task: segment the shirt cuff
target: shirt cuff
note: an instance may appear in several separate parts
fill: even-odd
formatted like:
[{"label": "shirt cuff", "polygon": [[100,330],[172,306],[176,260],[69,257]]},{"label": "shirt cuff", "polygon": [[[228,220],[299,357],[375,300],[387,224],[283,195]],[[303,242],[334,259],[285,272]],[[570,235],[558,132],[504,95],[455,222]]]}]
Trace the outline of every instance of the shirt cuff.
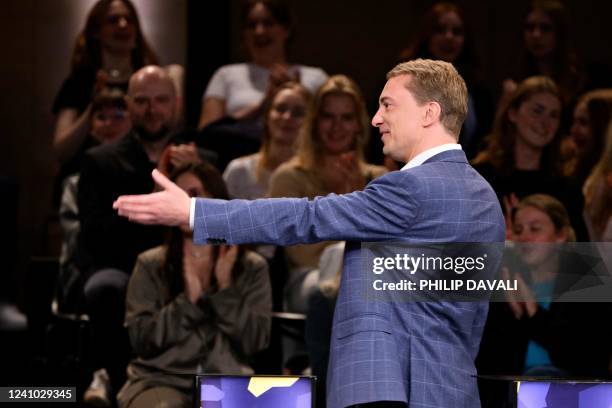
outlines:
[{"label": "shirt cuff", "polygon": [[189,228],[192,230],[194,230],[194,222],[195,214],[196,198],[192,196],[190,204],[189,221]]}]

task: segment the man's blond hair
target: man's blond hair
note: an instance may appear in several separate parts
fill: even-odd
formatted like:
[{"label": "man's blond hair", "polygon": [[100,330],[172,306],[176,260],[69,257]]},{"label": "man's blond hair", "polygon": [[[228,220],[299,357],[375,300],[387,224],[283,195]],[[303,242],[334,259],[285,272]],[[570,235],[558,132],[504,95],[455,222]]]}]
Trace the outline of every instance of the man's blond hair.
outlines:
[{"label": "man's blond hair", "polygon": [[401,63],[388,72],[387,79],[407,74],[411,79],[406,82],[406,86],[420,106],[428,102],[436,102],[441,106],[440,120],[443,126],[453,135],[458,138],[463,123],[467,114],[468,97],[466,83],[452,64],[443,61],[419,59]]}]

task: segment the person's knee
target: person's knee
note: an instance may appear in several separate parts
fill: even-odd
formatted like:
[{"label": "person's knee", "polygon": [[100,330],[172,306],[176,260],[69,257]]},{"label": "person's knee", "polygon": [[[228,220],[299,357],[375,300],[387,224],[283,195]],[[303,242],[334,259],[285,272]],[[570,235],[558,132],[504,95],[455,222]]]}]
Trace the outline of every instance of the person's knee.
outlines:
[{"label": "person's knee", "polygon": [[89,306],[107,304],[115,304],[115,302],[123,302],[125,297],[129,276],[127,273],[117,269],[104,269],[96,272],[88,279],[84,287],[84,295],[86,302]]}]

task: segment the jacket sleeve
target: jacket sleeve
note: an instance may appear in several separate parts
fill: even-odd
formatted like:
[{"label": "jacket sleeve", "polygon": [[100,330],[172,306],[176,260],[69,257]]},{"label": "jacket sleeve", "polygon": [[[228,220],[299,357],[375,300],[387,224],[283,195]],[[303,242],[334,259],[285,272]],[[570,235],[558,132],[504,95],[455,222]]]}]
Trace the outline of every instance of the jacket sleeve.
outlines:
[{"label": "jacket sleeve", "polygon": [[126,300],[126,317],[125,324],[127,328],[133,350],[141,357],[148,358],[156,356],[179,343],[197,330],[197,329],[208,317],[206,311],[197,304],[192,304],[183,292],[168,303],[165,302],[164,292],[166,291],[158,277],[162,264],[159,258],[149,257],[150,251],[140,254],[128,285]]},{"label": "jacket sleeve", "polygon": [[268,266],[264,259],[253,253],[245,253],[244,258],[244,267],[238,279],[228,288],[211,295],[209,300],[218,330],[226,336],[242,355],[249,356],[267,347],[270,339],[272,305],[271,286],[269,281]]},{"label": "jacket sleeve", "polygon": [[345,240],[366,241],[387,240],[392,236],[400,236],[417,216],[419,209],[417,198],[422,185],[416,177],[407,172],[392,172],[370,183],[365,190],[344,195],[331,194],[324,197],[318,197],[311,201],[305,198],[299,199],[264,199],[251,201],[235,200],[228,201],[209,199],[197,199],[195,209],[194,241],[198,243],[216,243],[225,242],[233,244],[248,243],[266,243],[280,245],[293,245],[299,243],[310,243],[327,240]]}]

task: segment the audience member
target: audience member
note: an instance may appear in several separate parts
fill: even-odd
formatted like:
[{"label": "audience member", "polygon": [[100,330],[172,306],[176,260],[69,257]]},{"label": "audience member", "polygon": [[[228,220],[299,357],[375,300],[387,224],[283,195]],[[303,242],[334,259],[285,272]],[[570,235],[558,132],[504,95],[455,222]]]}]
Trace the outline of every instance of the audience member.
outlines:
[{"label": "audience member", "polygon": [[585,213],[591,241],[597,241],[612,242],[612,121],[610,121],[607,129],[605,141],[605,147],[598,162],[587,179],[584,187],[585,201]]},{"label": "audience member", "polygon": [[305,118],[308,112],[310,101],[310,94],[300,83],[288,82],[279,87],[272,96],[264,115],[265,120],[262,139],[262,145],[258,153],[236,159],[230,162],[223,175],[231,198],[248,199],[262,198],[267,194],[271,173],[280,165],[293,157],[298,137],[302,130]]},{"label": "audience member", "polygon": [[[169,152],[177,108],[177,97],[172,79],[165,70],[157,66],[146,66],[130,77],[127,99],[129,113],[133,123],[132,131],[122,138],[89,151],[84,155],[78,186],[78,204],[81,228],[78,256],[78,266],[84,282],[84,298],[87,311],[91,319],[99,364],[106,368],[114,391],[118,390],[125,380],[125,368],[130,356],[129,342],[123,324],[125,312],[125,293],[129,277],[138,254],[163,242],[163,230],[159,227],[136,225],[118,217],[112,209],[112,203],[119,195],[144,193],[153,191],[154,186],[150,176],[152,170],[161,164],[163,151]],[[179,154],[173,156],[172,161],[176,167],[200,160],[197,149],[191,144],[183,147]]]},{"label": "audience member", "polygon": [[[611,312],[607,304],[562,302],[562,295],[590,271],[590,267],[575,253],[559,246],[574,240],[574,235],[567,212],[561,203],[553,197],[542,194],[534,194],[522,199],[513,213],[511,239],[516,242],[514,262],[507,262],[502,275],[504,279],[517,280],[520,292],[507,292],[507,302],[491,304],[477,363],[480,374],[551,376],[598,376],[607,375],[610,356],[610,331],[604,323]],[[504,386],[498,388],[490,385],[481,389],[483,407],[503,407],[507,392]]]},{"label": "audience member", "polygon": [[473,158],[483,138],[490,130],[493,114],[493,102],[491,94],[482,80],[479,70],[479,62],[472,42],[464,13],[456,4],[445,2],[437,2],[422,16],[420,28],[411,46],[401,52],[400,56],[401,62],[419,58],[437,59],[452,63],[465,80],[468,88],[468,114],[462,128],[459,141],[468,158]]},{"label": "audience member", "polygon": [[[254,374],[247,361],[250,356],[266,347],[269,341],[271,322],[271,293],[266,262],[258,255],[235,246],[197,246],[192,242],[191,231],[174,227],[170,232],[166,244],[144,252],[138,258],[128,286],[125,322],[136,358],[128,365],[128,379],[118,396],[119,406],[132,408],[158,406],[185,407],[193,407],[193,373]],[[209,164],[179,168],[171,178],[192,196],[227,199],[228,194],[220,174]]]},{"label": "audience member", "polygon": [[[558,86],[562,105],[567,108],[571,108],[575,98],[583,91],[586,84],[586,78],[583,67],[578,59],[572,43],[570,25],[570,13],[564,4],[557,0],[534,0],[526,16],[523,29],[523,47],[518,59],[518,71],[514,79],[520,81],[530,76],[543,75],[552,78]],[[518,84],[513,80],[505,80],[504,85],[502,100],[513,92]]]},{"label": "audience member", "polygon": [[[63,189],[60,206],[59,216],[62,229],[63,240],[60,258],[60,270],[57,294],[58,306],[62,312],[74,312],[82,309],[80,297],[83,282],[79,281],[82,277],[78,270],[76,258],[80,228],[77,197],[79,174],[74,174],[65,179]],[[90,131],[86,144],[90,143],[91,147],[113,141],[127,134],[132,126],[127,107],[125,96],[121,90],[106,88],[95,96],[91,106]]]},{"label": "audience member", "polygon": [[[116,87],[126,92],[129,76],[136,70],[148,64],[158,62],[142,33],[140,23],[134,5],[128,0],[99,0],[90,11],[84,28],[77,38],[72,57],[70,75],[64,82],[54,102],[53,111],[58,116],[53,143],[57,156],[61,162],[65,162],[74,156],[87,140],[90,129],[90,118],[92,95],[105,86]],[[78,171],[78,165],[72,173]]]},{"label": "audience member", "polygon": [[[93,96],[105,87],[118,88],[123,91],[127,91],[128,81],[133,72],[146,65],[157,63],[157,58],[144,37],[136,9],[130,0],[98,0],[89,12],[84,28],[78,35],[72,55],[70,74],[60,88],[53,105],[53,112],[57,117],[53,141],[53,147],[56,157],[62,165],[58,176],[57,193],[64,178],[79,171],[81,158],[92,142],[88,138],[91,126],[91,104]],[[182,87],[182,67],[169,65],[168,69],[179,92]]]},{"label": "audience member", "polygon": [[583,198],[580,189],[571,185],[562,173],[562,162],[560,158],[560,125],[562,105],[558,88],[550,78],[540,76],[529,78],[520,83],[514,92],[498,110],[492,134],[488,138],[488,146],[474,160],[473,165],[493,187],[506,211],[507,231],[511,230],[511,211],[521,197],[539,192],[549,194],[560,200],[568,209],[573,226],[580,240],[587,239],[586,229],[582,218]]},{"label": "audience member", "polygon": [[565,172],[577,185],[582,186],[601,156],[605,146],[605,137],[609,122],[612,117],[612,89],[600,89],[588,92],[581,96],[574,110],[573,121],[570,131],[569,137],[565,139],[562,145],[562,150],[566,156]]},{"label": "audience member", "polygon": [[251,119],[259,116],[265,108],[263,103],[266,95],[271,95],[279,85],[290,80],[302,83],[313,94],[327,78],[325,72],[319,68],[293,64],[288,61],[287,52],[289,43],[293,34],[292,15],[285,0],[246,0],[241,14],[244,39],[251,61],[246,63],[231,64],[219,68],[212,77],[205,92],[199,124],[200,129],[217,120],[227,116],[237,119]]},{"label": "audience member", "polygon": [[[332,193],[341,194],[363,189],[368,182],[384,173],[385,168],[368,164],[364,161],[364,150],[369,133],[369,120],[362,95],[356,84],[346,76],[338,75],[329,78],[315,94],[313,108],[306,122],[303,134],[295,157],[281,166],[274,172],[270,181],[269,197],[306,197],[310,199]],[[289,268],[289,280],[287,289],[288,311],[306,312],[309,292],[317,282],[316,271],[320,255],[329,242],[296,246],[286,247]]]}]

